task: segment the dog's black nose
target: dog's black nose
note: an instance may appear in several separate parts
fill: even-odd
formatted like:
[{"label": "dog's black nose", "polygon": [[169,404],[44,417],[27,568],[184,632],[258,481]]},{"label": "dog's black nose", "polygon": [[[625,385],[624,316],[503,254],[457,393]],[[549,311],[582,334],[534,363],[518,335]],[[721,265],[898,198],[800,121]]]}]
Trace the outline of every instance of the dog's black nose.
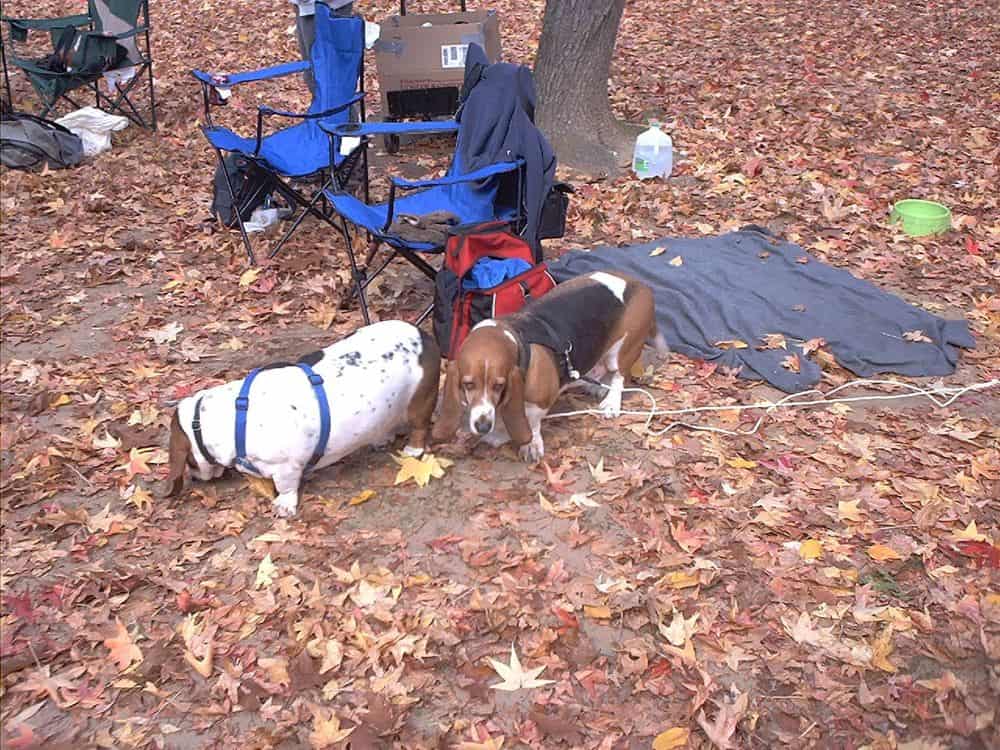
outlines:
[{"label": "dog's black nose", "polygon": [[475,421],[474,426],[477,433],[481,435],[485,435],[491,432],[493,428],[493,421],[489,417],[481,416]]}]

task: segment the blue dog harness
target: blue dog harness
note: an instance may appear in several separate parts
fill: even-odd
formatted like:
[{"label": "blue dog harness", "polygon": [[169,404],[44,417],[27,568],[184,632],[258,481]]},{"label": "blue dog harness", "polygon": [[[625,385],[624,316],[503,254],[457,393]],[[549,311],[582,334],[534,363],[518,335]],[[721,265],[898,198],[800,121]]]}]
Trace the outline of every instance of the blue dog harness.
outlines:
[{"label": "blue dog harness", "polygon": [[[262,476],[262,472],[255,467],[246,457],[246,427],[250,388],[254,380],[261,370],[270,368],[259,368],[251,371],[244,380],[238,396],[235,401],[236,412],[235,433],[236,465]],[[313,388],[320,409],[320,433],[314,453],[306,465],[305,471],[311,470],[325,452],[331,428],[331,415],[328,401],[323,384],[323,378],[304,362],[300,362],[295,365],[304,372]]]}]

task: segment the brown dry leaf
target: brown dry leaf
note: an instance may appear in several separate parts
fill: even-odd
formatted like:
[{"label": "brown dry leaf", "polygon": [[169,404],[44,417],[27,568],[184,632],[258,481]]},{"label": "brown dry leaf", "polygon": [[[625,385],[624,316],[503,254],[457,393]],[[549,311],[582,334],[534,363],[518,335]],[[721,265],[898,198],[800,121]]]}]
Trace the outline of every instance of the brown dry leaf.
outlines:
[{"label": "brown dry leaf", "polygon": [[355,730],[354,726],[342,730],[340,720],[335,712],[316,707],[313,714],[313,728],[309,735],[310,746],[316,750],[323,750],[343,741]]},{"label": "brown dry leaf", "polygon": [[783,359],[781,363],[782,367],[796,373],[799,373],[801,365],[797,354],[790,354]]},{"label": "brown dry leaf", "polygon": [[918,342],[933,343],[932,339],[927,336],[922,330],[905,331],[902,335],[903,339],[912,342]]},{"label": "brown dry leaf", "polygon": [[716,341],[713,345],[718,348],[723,350],[738,349],[747,349],[748,345],[745,341],[739,340],[724,340],[720,341]]},{"label": "brown dry leaf", "polygon": [[114,633],[103,641],[103,645],[109,649],[111,659],[120,671],[126,670],[134,663],[141,663],[143,659],[143,653],[135,643],[121,620],[116,618],[114,629]]},{"label": "brown dry leaf", "polygon": [[596,619],[610,619],[612,615],[612,611],[609,607],[601,605],[585,605],[583,609],[586,616]]},{"label": "brown dry leaf", "polygon": [[892,653],[894,649],[892,642],[893,627],[892,623],[888,623],[876,638],[872,644],[872,653],[871,662],[872,666],[883,671],[891,673],[895,673],[898,668],[887,659]]},{"label": "brown dry leaf", "polygon": [[892,548],[882,544],[877,543],[872,545],[867,549],[867,553],[871,558],[881,562],[892,560],[894,561],[903,559],[902,555]]},{"label": "brown dry leaf", "polygon": [[761,338],[762,344],[756,348],[759,350],[782,349],[787,349],[787,342],[784,335],[775,333],[767,334]]},{"label": "brown dry leaf", "polygon": [[720,705],[718,713],[713,722],[709,723],[703,710],[699,711],[697,719],[699,725],[713,744],[721,750],[727,750],[733,747],[732,738],[739,722],[747,712],[749,698],[747,693],[740,693],[734,690],[736,694],[734,703],[724,703]]}]

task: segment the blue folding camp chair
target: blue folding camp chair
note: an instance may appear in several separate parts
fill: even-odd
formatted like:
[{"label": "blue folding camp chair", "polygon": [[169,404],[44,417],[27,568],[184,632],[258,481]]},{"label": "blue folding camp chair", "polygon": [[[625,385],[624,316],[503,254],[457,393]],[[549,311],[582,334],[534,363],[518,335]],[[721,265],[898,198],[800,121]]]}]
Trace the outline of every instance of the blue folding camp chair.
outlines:
[{"label": "blue folding camp chair", "polygon": [[[318,204],[324,199],[321,187],[308,196],[290,184],[290,180],[305,181],[318,178],[318,185],[344,189],[358,165],[366,159],[363,149],[354,149],[347,155],[341,154],[339,136],[331,140],[321,128],[347,123],[355,105],[364,121],[364,78],[363,74],[364,22],[360,17],[336,17],[325,4],[316,3],[315,40],[308,61],[298,61],[243,73],[220,75],[194,69],[193,74],[202,84],[206,123],[201,129],[223,165],[223,152],[239,154],[266,178],[254,181],[258,186],[256,193],[239,197],[227,170],[223,168],[244,244],[251,264],[256,260],[244,223],[249,206],[259,205],[262,192],[274,190],[290,204],[302,208],[271,253],[272,257],[280,249],[307,215],[327,219]],[[243,137],[227,128],[212,123],[211,106],[226,104],[232,86],[274,78],[309,70],[315,79],[314,98],[306,113],[293,113],[259,105],[255,137]],[[265,136],[264,120],[271,115],[302,121]]]},{"label": "blue folding camp chair", "polygon": [[[397,257],[403,257],[433,281],[438,271],[421,255],[442,252],[443,244],[408,240],[389,230],[395,218],[401,215],[421,216],[441,211],[453,214],[461,225],[498,220],[508,222],[517,233],[524,227],[523,159],[499,162],[468,172],[464,171],[461,162],[462,124],[454,121],[434,122],[374,122],[321,127],[333,138],[360,137],[363,143],[367,138],[390,135],[426,135],[458,131],[456,151],[446,175],[440,178],[415,181],[392,177],[387,201],[374,204],[359,199],[341,188],[333,186],[324,190],[325,196],[340,219],[339,228],[344,238],[355,284],[353,294],[357,296],[365,324],[370,322],[365,289]],[[367,255],[363,263],[358,264],[348,223],[367,232],[369,240]],[[391,251],[373,272],[368,269],[383,244]],[[433,310],[431,305],[417,318],[417,324],[423,321]],[[501,190],[501,181],[505,175],[513,179]]]}]

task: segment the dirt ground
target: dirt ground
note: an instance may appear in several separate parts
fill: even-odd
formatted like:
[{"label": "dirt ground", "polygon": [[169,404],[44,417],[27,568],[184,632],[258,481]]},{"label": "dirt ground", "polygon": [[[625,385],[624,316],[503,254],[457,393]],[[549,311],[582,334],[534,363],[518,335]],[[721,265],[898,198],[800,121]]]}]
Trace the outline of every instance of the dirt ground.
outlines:
[{"label": "dirt ground", "polygon": [[[561,748],[786,747],[967,750],[1000,746],[1000,391],[971,393],[944,410],[914,399],[773,412],[755,433],[739,436],[679,429],[653,436],[642,417],[549,419],[545,463],[528,468],[509,450],[458,443],[436,453],[455,462],[425,487],[394,483],[399,468],[388,450],[364,450],[308,480],[295,519],[274,519],[266,487],[235,475],[165,498],[165,431],[176,399],[270,361],[293,359],[352,331],[361,316],[336,304],[348,278],[342,240],[318,222],[307,222],[279,259],[248,273],[239,240],[207,217],[213,160],[196,126],[202,113],[189,68],[245,69],[294,57],[288,5],[203,2],[181,9],[153,0],[160,128],[156,135],[131,128],[116,136],[114,151],[74,170],[44,174],[2,173],[2,573],[0,713],[4,748]],[[919,384],[965,385],[1000,377],[999,164],[997,11],[990,2],[944,3],[687,3],[639,0],[627,6],[612,78],[615,109],[634,122],[652,114],[669,121],[679,154],[670,181],[594,180],[565,172],[577,186],[567,236],[546,251],[722,232],[749,222],[768,225],[819,258],[875,282],[936,314],[966,317],[978,341],[952,376]],[[640,382],[664,408],[750,403],[782,394],[704,362],[649,356]],[[912,192],[954,207],[954,231],[914,241],[886,224],[887,206]],[[378,316],[413,318],[431,298],[429,282],[401,264],[371,294]],[[497,2],[508,58],[531,63],[543,2]],[[440,139],[404,145],[398,157],[373,151],[373,170],[420,176],[443,168],[452,144]],[[248,122],[257,103],[301,105],[302,89],[268,84],[238,97],[226,118]],[[508,661],[512,644],[526,669],[544,667],[539,687],[503,692],[490,660]],[[702,425],[749,432],[757,413],[728,411],[696,419]],[[74,10],[73,4],[12,2],[4,14]],[[820,386],[826,391],[853,376],[829,363]],[[587,408],[593,399],[567,395],[556,410]],[[369,18],[387,16],[391,2],[363,5]]]}]

